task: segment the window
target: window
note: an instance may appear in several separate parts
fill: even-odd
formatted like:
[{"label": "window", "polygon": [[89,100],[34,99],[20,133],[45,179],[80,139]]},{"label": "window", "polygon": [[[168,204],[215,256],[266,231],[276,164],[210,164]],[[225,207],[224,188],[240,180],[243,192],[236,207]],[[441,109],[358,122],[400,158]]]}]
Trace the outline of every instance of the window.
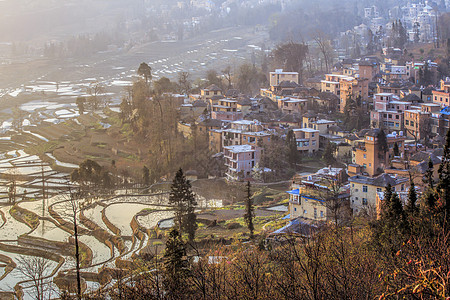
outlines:
[{"label": "window", "polygon": [[363,205],[367,205],[367,199],[366,198],[362,198],[362,203]]},{"label": "window", "polygon": [[316,145],[316,141],[312,141],[312,146],[315,146]]},{"label": "window", "polygon": [[403,183],[401,186],[401,191],[404,191],[405,189],[405,185]]},{"label": "window", "polygon": [[298,208],[294,207],[294,211],[297,211],[297,209]]},{"label": "window", "polygon": [[414,126],[414,121],[410,121],[410,125],[413,126]]},{"label": "window", "polygon": [[409,125],[409,120],[406,120],[405,123],[407,125]]},{"label": "window", "polygon": [[395,115],[397,116],[394,118],[399,119],[399,115]]},{"label": "window", "polygon": [[307,210],[303,210],[305,211],[302,213],[306,215],[307,214]]},{"label": "window", "polygon": [[314,208],[314,217],[316,220],[317,216],[317,208]]},{"label": "window", "polygon": [[364,159],[366,159],[366,154],[363,154]]},{"label": "window", "polygon": [[376,191],[378,192],[382,192],[382,188],[377,188]]},{"label": "window", "polygon": [[368,187],[364,185],[363,186],[363,192],[367,193],[368,191]]},{"label": "window", "polygon": [[324,216],[324,215],[323,211],[320,211],[320,217],[323,218]]},{"label": "window", "polygon": [[312,133],[311,137],[315,137],[315,133]]}]

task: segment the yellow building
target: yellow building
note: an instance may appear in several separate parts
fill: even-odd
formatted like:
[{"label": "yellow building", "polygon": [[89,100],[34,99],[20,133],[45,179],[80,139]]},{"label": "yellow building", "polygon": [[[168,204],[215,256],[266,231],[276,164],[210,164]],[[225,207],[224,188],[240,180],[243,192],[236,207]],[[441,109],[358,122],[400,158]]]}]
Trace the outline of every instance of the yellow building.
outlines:
[{"label": "yellow building", "polygon": [[213,84],[207,87],[208,88],[201,89],[201,97],[203,100],[207,100],[209,101],[212,97],[217,96],[222,96],[222,91],[217,85]]},{"label": "yellow building", "polygon": [[[287,192],[290,195],[289,204],[290,219],[303,218],[321,221],[334,221],[337,213],[341,217],[349,209],[349,196],[348,192],[345,188],[340,186],[345,180],[345,171],[341,168],[332,168],[328,167],[320,170],[315,174],[303,176],[295,176],[292,181],[291,190]],[[341,207],[334,209],[336,205],[335,201],[339,201]]]},{"label": "yellow building", "polygon": [[394,145],[396,142],[400,153],[404,153],[404,144],[406,137],[402,135],[392,134],[386,134],[387,148],[385,153],[381,148],[378,137],[379,137],[380,129],[373,129],[365,135],[364,142],[358,144],[353,151],[352,163],[361,166],[362,172],[366,172],[370,176],[375,176],[381,173],[389,160],[389,157],[393,157],[393,151]]},{"label": "yellow building", "polygon": [[376,178],[359,175],[354,176],[349,178],[350,186],[350,205],[355,215],[364,211],[373,214],[377,212],[377,193],[382,193],[388,185],[391,185],[392,191],[399,192],[404,192],[408,190],[409,186],[409,179],[404,177],[396,176],[383,173]]},{"label": "yellow building", "polygon": [[299,76],[298,72],[284,72],[283,69],[277,69],[273,72],[270,72],[269,77],[270,82],[270,86],[273,87],[280,85],[281,82],[286,81],[291,81],[296,83],[297,85],[299,82]]}]

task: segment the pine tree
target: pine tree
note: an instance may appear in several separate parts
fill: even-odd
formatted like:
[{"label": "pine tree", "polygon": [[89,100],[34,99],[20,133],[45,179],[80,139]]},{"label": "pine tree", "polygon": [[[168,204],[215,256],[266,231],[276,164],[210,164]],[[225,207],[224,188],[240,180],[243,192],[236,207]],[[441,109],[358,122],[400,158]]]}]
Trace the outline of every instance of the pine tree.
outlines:
[{"label": "pine tree", "polygon": [[400,153],[399,148],[397,142],[395,142],[393,148],[394,157],[395,156],[400,156]]},{"label": "pine tree", "polygon": [[386,135],[383,129],[380,129],[380,130],[377,136],[378,143],[378,147],[379,157],[384,162],[385,157],[388,150],[388,146],[387,139]]},{"label": "pine tree", "polygon": [[439,175],[439,182],[437,186],[437,189],[441,203],[440,204],[440,208],[441,208],[439,212],[443,218],[443,220],[446,224],[450,224],[450,129],[447,133],[446,143],[444,147],[444,154],[438,171]]},{"label": "pine tree", "polygon": [[144,166],[142,170],[143,182],[146,187],[148,187],[150,183],[150,172],[147,166]]},{"label": "pine tree", "polygon": [[247,183],[247,188],[246,207],[246,212],[244,215],[244,219],[248,228],[250,232],[250,238],[253,239],[254,235],[254,225],[253,221],[255,216],[254,213],[253,200],[251,194],[251,185],[249,180]]},{"label": "pine tree", "polygon": [[425,171],[425,175],[426,183],[428,184],[429,188],[434,189],[434,180],[433,176],[434,166],[430,156],[428,163],[428,168],[426,172]]},{"label": "pine tree", "polygon": [[334,152],[335,148],[331,142],[328,142],[326,146],[322,157],[326,164],[331,165],[334,161],[335,163]]},{"label": "pine tree", "polygon": [[195,235],[195,232],[197,228],[196,223],[196,219],[194,210],[197,205],[194,194],[191,189],[192,189],[190,182],[185,177],[181,168],[177,172],[171,186],[171,190],[169,198],[169,203],[175,206],[175,223],[180,234],[181,235],[183,231],[187,232],[189,235],[189,239],[192,240]]},{"label": "pine tree", "polygon": [[297,144],[295,136],[293,130],[289,130],[289,131],[286,137],[286,144],[289,164],[290,164],[292,168],[296,169],[297,164],[300,163],[300,154],[297,148]]},{"label": "pine tree", "polygon": [[175,228],[169,234],[168,240],[166,242],[164,257],[164,273],[163,284],[165,289],[166,295],[168,299],[179,299],[180,296],[185,295],[187,286],[186,281],[189,272],[188,267],[188,262],[186,259],[186,250],[180,234]]},{"label": "pine tree", "polygon": [[408,193],[408,201],[405,209],[408,214],[408,215],[412,216],[416,214],[418,210],[417,205],[417,194],[415,189],[415,185],[413,180],[410,180],[410,187]]},{"label": "pine tree", "polygon": [[388,213],[391,206],[391,203],[390,203],[392,196],[392,186],[389,184],[388,184],[385,189],[383,197],[383,201],[381,207],[381,215],[382,219],[384,219],[388,217]]}]

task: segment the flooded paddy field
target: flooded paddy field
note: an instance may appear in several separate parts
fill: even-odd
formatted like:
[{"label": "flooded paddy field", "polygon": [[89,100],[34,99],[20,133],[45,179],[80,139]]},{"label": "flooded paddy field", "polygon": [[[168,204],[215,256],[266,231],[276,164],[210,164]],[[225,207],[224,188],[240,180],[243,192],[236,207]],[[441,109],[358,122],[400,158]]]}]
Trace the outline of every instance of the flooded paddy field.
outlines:
[{"label": "flooded paddy field", "polygon": [[[110,125],[103,110],[81,113],[76,103],[77,97],[89,97],[88,87],[98,83],[106,88],[102,95],[107,103],[107,108],[116,114],[120,111],[119,104],[124,89],[136,80],[136,69],[141,62],[147,62],[152,68],[155,81],[164,76],[174,80],[181,71],[190,72],[193,78],[202,78],[209,68],[222,69],[226,66],[237,67],[245,57],[249,58],[256,49],[246,45],[257,44],[265,38],[247,28],[221,30],[220,35],[215,32],[190,40],[177,43],[177,47],[173,47],[172,43],[158,42],[136,46],[126,52],[101,53],[77,62],[54,62],[41,59],[29,62],[29,72],[21,78],[12,77],[0,85],[0,255],[11,263],[9,272],[3,260],[0,269],[0,292],[10,292],[19,287],[23,289],[25,299],[33,299],[31,285],[20,275],[21,261],[41,257],[48,261],[48,279],[50,283],[58,275],[73,271],[75,267],[72,227],[73,217],[67,193],[70,182],[70,173],[87,157],[92,157],[90,141],[100,139],[103,133]],[[116,268],[116,259],[130,259],[141,252],[151,240],[147,232],[159,225],[163,230],[172,227],[174,213],[168,202],[167,190],[161,190],[152,195],[119,195],[92,200],[75,216],[79,226],[84,272],[98,272],[101,267]],[[83,152],[71,145],[70,141],[84,137],[86,128],[99,125],[100,134],[86,137],[89,141]],[[198,203],[201,208],[221,207],[227,199],[225,195],[223,200],[212,197],[198,197]],[[97,149],[100,155],[94,159],[110,163],[111,157]],[[17,65],[0,66],[0,73],[10,72]],[[98,282],[87,280],[88,289],[96,289],[101,286]],[[58,296],[58,288],[52,284],[52,295]]]}]

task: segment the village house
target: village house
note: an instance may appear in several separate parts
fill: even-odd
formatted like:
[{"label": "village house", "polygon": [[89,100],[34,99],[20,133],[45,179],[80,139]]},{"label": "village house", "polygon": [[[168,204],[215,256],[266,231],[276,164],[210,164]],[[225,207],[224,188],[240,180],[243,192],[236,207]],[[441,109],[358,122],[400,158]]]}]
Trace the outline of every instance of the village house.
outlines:
[{"label": "village house", "polygon": [[217,85],[213,84],[203,89],[201,89],[201,99],[208,101],[215,96],[218,96],[223,97],[222,95],[222,91]]},{"label": "village house", "polygon": [[323,119],[319,119],[316,115],[314,116],[304,116],[303,119],[303,128],[309,128],[313,129],[318,130],[320,134],[327,134],[331,133],[329,131],[330,127],[337,126],[337,121],[332,121]]},{"label": "village house", "polygon": [[450,92],[450,78],[445,79],[447,80],[441,80],[440,83],[440,90],[436,90],[432,91],[433,104],[434,103],[441,105],[441,107],[448,106],[449,106]]},{"label": "village house", "polygon": [[289,81],[293,82],[297,84],[299,83],[299,76],[298,72],[286,72],[282,70],[284,69],[277,69],[273,72],[270,72],[269,76],[270,86],[273,87],[279,86],[281,82],[285,81]]},{"label": "village house", "polygon": [[380,93],[375,95],[374,102],[374,110],[370,112],[371,123],[373,127],[380,128],[385,128],[391,131],[400,131],[404,129],[404,113],[406,110],[410,110],[413,106],[411,102],[404,101],[400,101],[398,97],[391,93]]},{"label": "village house", "polygon": [[220,120],[233,121],[237,120],[242,119],[242,113],[241,111],[237,109],[237,102],[236,100],[226,99],[220,99],[216,105],[212,105],[211,118]]},{"label": "village house", "polygon": [[307,104],[308,101],[304,99],[299,99],[288,97],[287,98],[279,99],[278,102],[278,107],[283,113],[288,114],[292,114],[296,113],[297,114],[301,114],[306,110]]},{"label": "village house", "polygon": [[317,130],[309,128],[301,128],[299,129],[293,129],[294,134],[296,139],[298,151],[311,154],[317,152],[319,149],[319,130]]},{"label": "village house", "polygon": [[376,196],[378,192],[383,192],[388,185],[391,185],[392,191],[401,192],[407,191],[409,187],[409,179],[407,178],[394,175],[382,174],[376,177],[372,177],[357,175],[349,178],[350,186],[350,206],[352,209],[354,214],[365,212],[371,214],[375,213],[377,209],[377,203]]},{"label": "village house", "polygon": [[386,154],[383,150],[379,142],[378,137],[380,133],[380,129],[373,129],[366,133],[363,141],[353,149],[352,158],[352,163],[359,166],[361,172],[366,173],[370,176],[375,176],[383,172],[383,170],[389,160],[393,155],[394,144],[397,144],[400,153],[404,153],[404,141],[407,139],[401,134],[397,134],[396,132],[386,135],[387,149]]},{"label": "village house", "polygon": [[302,176],[294,176],[291,186],[291,190],[287,192],[290,196],[289,201],[289,207],[290,219],[302,218],[320,221],[335,221],[339,214],[339,219],[344,213],[348,212],[349,204],[349,198],[348,189],[343,185],[347,178],[344,169],[327,167],[320,170],[314,174]]},{"label": "village house", "polygon": [[260,161],[263,149],[259,147],[248,145],[236,145],[234,146],[228,146],[224,147],[224,152],[225,164],[228,169],[226,173],[226,179],[230,181],[239,181],[251,178],[251,173],[253,169]]},{"label": "village house", "polygon": [[421,140],[427,137],[431,137],[432,133],[431,126],[431,117],[433,113],[439,113],[441,109],[440,110],[440,105],[432,103],[422,103],[419,109],[413,109],[404,111],[404,123],[405,131],[407,136],[419,140]]},{"label": "village house", "polygon": [[273,72],[269,72],[269,80],[270,88],[263,88],[260,90],[260,94],[262,97],[266,97],[277,103],[279,99],[286,98],[288,96],[292,96],[294,89],[298,87],[299,80],[299,76],[298,72],[284,72],[283,69],[277,69]]},{"label": "village house", "polygon": [[345,110],[345,107],[348,99],[351,98],[355,100],[357,97],[361,97],[361,100],[367,100],[369,93],[369,80],[365,78],[360,78],[348,77],[346,78],[341,78],[340,83],[340,98],[339,109],[342,114]]}]

